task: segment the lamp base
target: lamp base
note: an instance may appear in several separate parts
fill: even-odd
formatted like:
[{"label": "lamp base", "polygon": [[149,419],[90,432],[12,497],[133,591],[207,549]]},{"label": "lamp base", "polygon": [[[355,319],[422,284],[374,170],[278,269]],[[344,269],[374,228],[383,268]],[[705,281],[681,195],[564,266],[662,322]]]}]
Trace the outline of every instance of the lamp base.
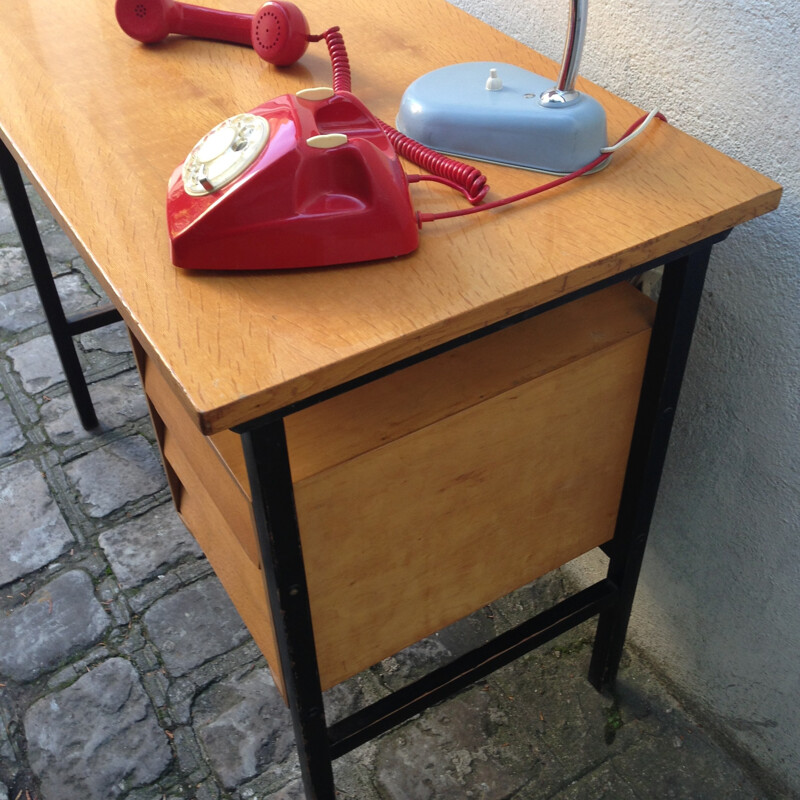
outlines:
[{"label": "lamp base", "polygon": [[490,62],[473,62],[448,66],[424,75],[412,83],[404,93],[397,119],[397,128],[408,136],[437,151],[484,161],[509,165],[555,174],[567,174],[581,168],[601,154],[600,150],[607,145],[605,112],[597,101],[585,94],[578,93],[567,103],[542,105],[540,97],[553,88],[553,81],[513,65]]}]

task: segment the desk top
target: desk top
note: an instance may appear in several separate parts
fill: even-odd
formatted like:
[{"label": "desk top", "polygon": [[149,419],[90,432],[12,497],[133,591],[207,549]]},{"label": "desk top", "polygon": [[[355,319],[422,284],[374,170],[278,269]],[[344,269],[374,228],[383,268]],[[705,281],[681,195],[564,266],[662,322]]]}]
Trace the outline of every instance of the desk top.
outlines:
[{"label": "desk top", "polygon": [[[258,273],[191,273],[173,267],[170,260],[165,207],[167,179],[198,139],[221,120],[284,93],[330,83],[330,64],[325,44],[312,44],[299,65],[280,69],[264,63],[247,47],[177,37],[146,47],[126,37],[116,24],[112,0],[77,0],[68,4],[4,0],[0,20],[0,134],[64,227],[150,357],[154,358],[200,427],[207,433],[228,428],[722,231],[776,208],[781,193],[777,184],[658,120],[646,133],[616,155],[606,170],[507,209],[424,225],[419,250],[404,258],[334,268]],[[303,0],[312,33],[340,24],[353,67],[353,91],[381,118],[392,121],[405,86],[428,70],[459,61],[499,60],[555,78],[558,66],[443,1]],[[640,110],[587,82],[578,83],[605,106],[612,142],[641,114]],[[529,172],[485,164],[494,200],[547,180]],[[411,193],[416,210],[438,211],[466,205],[459,195],[443,187],[415,184]],[[209,0],[209,6],[243,12],[256,11],[254,0]]]}]

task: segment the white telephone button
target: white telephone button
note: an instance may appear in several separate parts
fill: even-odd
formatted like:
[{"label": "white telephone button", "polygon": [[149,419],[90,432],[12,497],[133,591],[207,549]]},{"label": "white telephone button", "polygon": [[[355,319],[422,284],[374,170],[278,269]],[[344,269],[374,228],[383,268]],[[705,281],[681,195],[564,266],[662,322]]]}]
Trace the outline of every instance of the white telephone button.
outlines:
[{"label": "white telephone button", "polygon": [[235,179],[253,163],[263,150],[269,137],[269,123],[263,117],[246,113],[229,118],[214,128],[195,145],[183,165],[182,174],[185,192],[193,196],[203,196],[218,190]]},{"label": "white telephone button", "polygon": [[328,99],[334,96],[335,94],[334,90],[329,87],[311,87],[297,92],[296,96],[301,99],[312,101],[320,101]]},{"label": "white telephone button", "polygon": [[347,134],[337,133],[332,133],[313,136],[306,139],[306,143],[313,148],[321,149],[325,149],[337,147],[347,143],[348,139]]}]

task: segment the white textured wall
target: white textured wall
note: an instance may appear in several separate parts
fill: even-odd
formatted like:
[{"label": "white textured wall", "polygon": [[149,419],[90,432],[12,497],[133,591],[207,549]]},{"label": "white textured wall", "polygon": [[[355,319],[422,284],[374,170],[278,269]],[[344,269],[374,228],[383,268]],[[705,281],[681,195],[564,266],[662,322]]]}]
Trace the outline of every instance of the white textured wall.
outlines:
[{"label": "white textured wall", "polygon": [[[644,108],[659,107],[673,124],[782,183],[785,193],[779,210],[740,227],[714,252],[634,614],[632,633],[677,685],[744,749],[800,796],[800,367],[800,4],[795,0],[590,0],[589,24],[581,74]],[[455,0],[457,5],[558,61],[561,57],[569,0]]]}]

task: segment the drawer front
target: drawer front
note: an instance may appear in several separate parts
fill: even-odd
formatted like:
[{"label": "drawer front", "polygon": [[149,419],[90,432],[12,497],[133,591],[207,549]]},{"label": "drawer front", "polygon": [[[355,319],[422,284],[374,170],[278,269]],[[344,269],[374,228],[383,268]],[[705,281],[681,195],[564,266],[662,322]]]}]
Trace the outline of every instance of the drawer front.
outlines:
[{"label": "drawer front", "polygon": [[190,466],[184,466],[179,475],[182,485],[180,515],[187,527],[193,534],[259,648],[267,660],[277,687],[285,698],[285,693],[276,640],[262,572],[238,545],[237,540],[230,526],[208,494],[204,485]]},{"label": "drawer front", "polygon": [[[255,531],[250,502],[241,485],[211,440],[199,431],[155,366],[147,360],[142,371],[145,393],[163,424],[163,433],[160,438],[163,456],[176,472],[179,464],[190,464],[208,496],[213,500],[238,542],[254,565],[260,566],[260,555]],[[176,499],[176,504],[180,510],[180,499]]]},{"label": "drawer front", "polygon": [[[241,481],[243,465],[238,435],[225,433],[212,438],[203,436],[195,426],[175,395],[136,340],[131,336],[134,353],[150,407],[151,415],[178,513],[199,544],[253,638],[269,663],[277,688],[286,697],[277,645],[249,501]],[[226,461],[223,452],[227,453],[233,466]]]}]

